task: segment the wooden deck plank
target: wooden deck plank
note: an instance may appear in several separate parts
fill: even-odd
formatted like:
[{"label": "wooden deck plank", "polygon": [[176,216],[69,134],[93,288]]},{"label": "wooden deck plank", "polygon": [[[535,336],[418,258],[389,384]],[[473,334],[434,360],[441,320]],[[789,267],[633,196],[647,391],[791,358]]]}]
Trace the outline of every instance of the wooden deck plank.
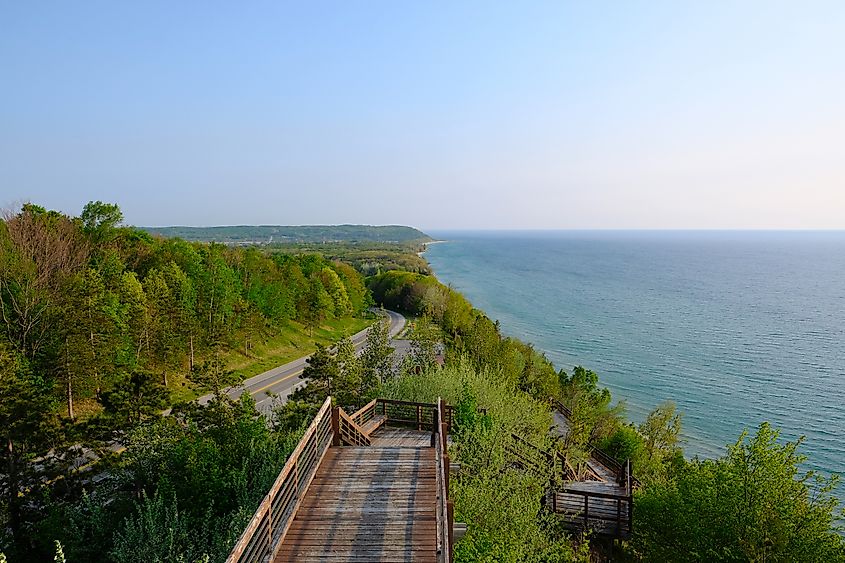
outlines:
[{"label": "wooden deck plank", "polygon": [[321,464],[279,549],[275,561],[318,562],[436,562],[437,536],[436,508],[437,484],[435,459],[429,432],[383,427],[372,433],[372,446],[330,448]]}]

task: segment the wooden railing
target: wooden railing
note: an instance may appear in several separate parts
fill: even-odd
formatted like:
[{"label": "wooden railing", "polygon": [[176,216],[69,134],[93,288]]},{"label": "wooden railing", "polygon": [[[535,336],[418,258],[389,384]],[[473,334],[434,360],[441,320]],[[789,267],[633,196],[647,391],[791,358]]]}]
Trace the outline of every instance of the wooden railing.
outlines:
[{"label": "wooden railing", "polygon": [[362,427],[376,416],[376,410],[379,399],[375,399],[359,409],[353,414],[349,416],[355,423]]},{"label": "wooden railing", "polygon": [[449,500],[450,459],[448,453],[448,436],[449,424],[445,421],[449,407],[439,398],[432,419],[432,437],[434,444],[437,469],[437,563],[451,563],[453,557],[454,535],[454,510],[453,501]]},{"label": "wooden railing", "polygon": [[273,558],[293,519],[306,490],[311,482],[322,459],[332,442],[332,433],[331,398],[327,398],[285,464],[279,475],[227,559],[227,563],[266,561]]},{"label": "wooden railing", "polygon": [[577,473],[561,453],[551,449],[544,449],[512,433],[509,441],[505,441],[505,450],[513,456],[514,463],[521,469],[534,473],[538,477],[550,479],[552,488],[556,487],[559,483],[576,478]]},{"label": "wooden railing", "polygon": [[365,431],[340,407],[335,407],[332,411],[332,416],[331,420],[333,435],[332,445],[338,446],[342,445],[361,446],[367,446],[371,445],[371,440]]},{"label": "wooden railing", "polygon": [[[588,444],[590,457],[611,471],[615,474],[617,484],[622,485],[628,485],[629,492],[632,488],[639,488],[640,483],[631,473],[630,459],[623,463],[621,463],[615,458],[594,444]],[[567,420],[571,420],[572,416],[572,411],[557,399],[551,398],[552,406],[564,415]]]},{"label": "wooden railing", "polygon": [[[434,422],[438,409],[438,404],[425,403],[386,399],[377,399],[374,407],[373,416],[382,415],[387,418],[387,423],[393,426],[405,426],[421,430],[439,431],[434,427]],[[444,405],[442,414],[438,420],[447,425],[447,429],[451,432],[453,415],[453,407]]]},{"label": "wooden railing", "polygon": [[569,518],[565,522],[571,526],[621,538],[629,537],[632,527],[632,510],[633,500],[631,494],[618,494],[595,491],[589,491],[566,487],[554,494],[552,508],[554,512],[566,514]]},{"label": "wooden railing", "polygon": [[514,462],[520,469],[531,472],[540,477],[550,479],[555,469],[555,455],[551,452],[543,449],[537,446],[515,434],[511,433],[509,441],[505,441],[505,449],[513,458]]}]

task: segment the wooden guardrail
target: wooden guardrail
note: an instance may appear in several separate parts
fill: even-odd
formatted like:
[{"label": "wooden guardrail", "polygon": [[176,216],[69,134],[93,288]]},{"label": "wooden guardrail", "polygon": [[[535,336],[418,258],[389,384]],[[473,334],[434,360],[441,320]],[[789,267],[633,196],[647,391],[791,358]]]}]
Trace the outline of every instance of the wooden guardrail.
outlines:
[{"label": "wooden guardrail", "polygon": [[[377,399],[374,408],[374,415],[381,415],[386,417],[388,424],[395,426],[404,426],[414,428],[418,430],[429,430],[433,432],[437,432],[433,422],[438,408],[438,404],[416,402],[387,399]],[[446,405],[439,420],[447,425],[447,429],[451,431],[453,416],[453,407]]]},{"label": "wooden guardrail", "polygon": [[505,442],[505,450],[513,456],[514,463],[524,470],[529,471],[540,477],[552,479],[552,487],[565,480],[576,479],[577,473],[561,453],[551,449],[547,450],[535,445],[516,434],[511,433],[510,442]]},{"label": "wooden guardrail", "polygon": [[[640,482],[633,476],[631,471],[630,460],[626,460],[626,463],[621,463],[615,458],[594,444],[588,444],[590,457],[611,471],[615,474],[617,484],[624,485],[627,483],[629,492],[632,488],[639,488]],[[556,398],[551,399],[552,406],[562,413],[567,420],[571,420],[572,416],[572,411]]]},{"label": "wooden guardrail", "polygon": [[632,515],[633,499],[630,493],[626,494],[620,494],[565,487],[553,495],[553,512],[561,513],[570,516],[565,522],[571,527],[575,527],[621,538],[626,538],[630,535],[632,528]]},{"label": "wooden guardrail", "polygon": [[377,416],[376,414],[378,399],[374,399],[359,409],[354,413],[350,415],[350,418],[360,426],[362,427],[372,420]]},{"label": "wooden guardrail", "polygon": [[337,446],[343,445],[360,446],[367,446],[371,445],[371,440],[367,433],[340,407],[335,407],[332,411],[331,424],[333,435],[332,445]]},{"label": "wooden guardrail", "polygon": [[532,473],[542,478],[551,478],[555,469],[555,457],[553,453],[539,447],[517,435],[512,433],[509,440],[504,443],[505,450],[513,456],[514,462],[519,468]]},{"label": "wooden guardrail", "polygon": [[454,506],[449,497],[450,459],[448,453],[448,435],[449,425],[445,420],[447,415],[448,407],[442,399],[438,399],[432,420],[432,439],[434,443],[437,473],[437,563],[451,563],[453,558],[454,540]]},{"label": "wooden guardrail", "polygon": [[332,441],[331,397],[325,401],[294,450],[227,559],[227,563],[239,563],[259,561],[265,561],[273,558],[295,515],[298,507],[322,460]]}]

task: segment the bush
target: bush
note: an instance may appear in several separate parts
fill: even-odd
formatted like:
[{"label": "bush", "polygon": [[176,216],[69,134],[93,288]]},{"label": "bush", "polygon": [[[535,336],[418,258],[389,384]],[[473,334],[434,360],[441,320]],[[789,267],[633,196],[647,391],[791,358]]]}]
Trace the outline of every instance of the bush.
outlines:
[{"label": "bush", "polygon": [[694,460],[681,469],[673,480],[652,485],[635,497],[633,552],[644,561],[845,561],[845,540],[837,533],[843,531],[834,524],[837,500],[829,495],[836,482],[835,478],[825,479],[812,472],[801,473],[798,468],[807,458],[796,453],[801,441],[778,443],[778,432],[764,422],[752,439],[745,432],[729,450],[726,456],[716,460]]}]

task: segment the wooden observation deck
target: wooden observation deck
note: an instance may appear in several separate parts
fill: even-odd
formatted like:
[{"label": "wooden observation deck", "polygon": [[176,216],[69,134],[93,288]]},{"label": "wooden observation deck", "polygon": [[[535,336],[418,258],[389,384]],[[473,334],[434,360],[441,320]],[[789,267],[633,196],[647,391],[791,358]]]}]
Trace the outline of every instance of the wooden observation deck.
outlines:
[{"label": "wooden observation deck", "polygon": [[424,562],[449,563],[452,559],[453,531],[453,509],[448,497],[449,458],[447,452],[447,436],[452,420],[452,409],[442,401],[432,404],[377,399],[350,416],[340,407],[331,408],[331,398],[327,398],[229,556],[226,563],[313,562]]}]

